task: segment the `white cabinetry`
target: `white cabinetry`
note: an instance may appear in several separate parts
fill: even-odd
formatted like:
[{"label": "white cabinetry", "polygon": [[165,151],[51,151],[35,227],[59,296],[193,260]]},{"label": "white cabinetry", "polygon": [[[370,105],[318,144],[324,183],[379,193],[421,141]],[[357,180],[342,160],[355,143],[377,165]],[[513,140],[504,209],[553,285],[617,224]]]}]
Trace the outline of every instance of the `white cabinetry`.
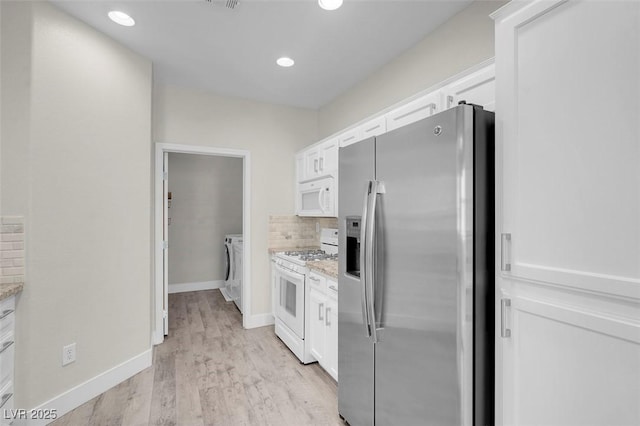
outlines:
[{"label": "white cabinetry", "polygon": [[309,308],[307,312],[310,351],[312,355],[319,363],[334,379],[338,381],[337,353],[338,349],[337,294],[337,283],[333,280],[312,272],[309,275]]},{"label": "white cabinetry", "polygon": [[510,3],[496,13],[496,106],[496,271],[496,425],[527,425],[640,424],[640,154],[640,2],[536,1]]},{"label": "white cabinetry", "polygon": [[333,176],[337,172],[338,164],[338,140],[334,138],[312,147],[298,154],[297,158],[302,157],[302,160],[297,160],[297,167],[303,166],[303,171],[297,170],[297,176],[299,181],[303,181],[315,179],[327,176]]},{"label": "white cabinetry", "polygon": [[440,92],[433,92],[410,102],[391,111],[386,114],[386,126],[388,131],[410,124],[430,116],[440,111]]},{"label": "white cabinetry", "polygon": [[361,133],[362,135],[361,140],[371,137],[381,135],[387,131],[386,117],[385,115],[381,115],[361,125]]},{"label": "white cabinetry", "polygon": [[337,190],[338,152],[339,138],[331,138],[296,154],[296,214],[302,216],[337,217]]},{"label": "white cabinetry", "polygon": [[482,106],[486,110],[491,111],[495,111],[495,65],[491,64],[446,86],[441,89],[443,109],[448,109],[456,106],[461,101]]},{"label": "white cabinetry", "polygon": [[[0,302],[0,413],[9,413],[14,407],[14,400],[13,396],[14,388],[14,352],[15,346],[14,342],[15,318],[15,295],[5,299]],[[2,416],[1,425],[10,424],[12,420],[5,418],[9,416]]]},{"label": "white cabinetry", "polygon": [[362,126],[357,126],[341,134],[338,138],[339,142],[339,146],[342,147],[350,145],[359,141],[363,140],[362,130]]}]

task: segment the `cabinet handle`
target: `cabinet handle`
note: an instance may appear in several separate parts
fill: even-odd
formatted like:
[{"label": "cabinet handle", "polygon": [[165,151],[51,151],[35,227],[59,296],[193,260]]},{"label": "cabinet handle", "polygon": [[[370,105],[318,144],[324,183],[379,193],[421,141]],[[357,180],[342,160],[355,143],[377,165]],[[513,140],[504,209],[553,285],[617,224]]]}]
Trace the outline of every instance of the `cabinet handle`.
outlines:
[{"label": "cabinet handle", "polygon": [[314,159],[314,172],[316,172],[317,174],[318,170],[318,159]]},{"label": "cabinet handle", "polygon": [[325,317],[325,324],[326,326],[330,326],[331,324],[329,320],[329,314],[331,310],[331,308],[329,307],[327,307]]},{"label": "cabinet handle", "polygon": [[2,394],[2,399],[0,402],[0,408],[2,408],[5,404],[13,395],[13,393],[7,393],[3,395]]},{"label": "cabinet handle", "polygon": [[331,290],[338,291],[336,287],[332,285],[330,285],[329,288]]},{"label": "cabinet handle", "polygon": [[15,311],[12,309],[6,309],[8,310],[4,310],[0,315],[0,319],[2,319],[6,317]]},{"label": "cabinet handle", "polygon": [[505,272],[511,271],[510,254],[511,253],[506,250],[510,249],[511,237],[511,233],[501,233],[501,271],[507,271]]},{"label": "cabinet handle", "polygon": [[7,349],[15,342],[13,341],[8,341],[3,344],[2,348],[0,348],[0,354],[1,354]]},{"label": "cabinet handle", "polygon": [[323,162],[324,158],[325,157],[321,157],[319,160],[319,167],[320,171],[323,171],[324,169],[324,163],[323,165],[324,161]]},{"label": "cabinet handle", "polygon": [[511,299],[501,299],[501,338],[509,338],[511,335],[511,330],[507,326],[506,321],[507,323],[507,308],[511,306]]},{"label": "cabinet handle", "polygon": [[309,276],[309,279],[313,281],[318,282],[321,280],[317,278],[312,276]]},{"label": "cabinet handle", "polygon": [[324,303],[320,303],[318,307],[318,317],[319,321],[323,321],[325,319],[322,316],[322,312],[324,307]]},{"label": "cabinet handle", "polygon": [[448,96],[447,97],[447,108],[451,108],[451,105],[452,107],[454,101],[454,97],[450,95]]}]

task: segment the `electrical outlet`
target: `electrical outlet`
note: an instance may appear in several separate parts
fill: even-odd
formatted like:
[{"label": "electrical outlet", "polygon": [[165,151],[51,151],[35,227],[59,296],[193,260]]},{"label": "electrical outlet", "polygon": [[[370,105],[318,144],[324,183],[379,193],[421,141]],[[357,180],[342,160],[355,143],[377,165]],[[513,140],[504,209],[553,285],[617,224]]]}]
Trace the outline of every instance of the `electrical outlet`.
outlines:
[{"label": "electrical outlet", "polygon": [[63,347],[62,354],[62,365],[64,366],[76,361],[76,343],[72,343],[68,345]]}]

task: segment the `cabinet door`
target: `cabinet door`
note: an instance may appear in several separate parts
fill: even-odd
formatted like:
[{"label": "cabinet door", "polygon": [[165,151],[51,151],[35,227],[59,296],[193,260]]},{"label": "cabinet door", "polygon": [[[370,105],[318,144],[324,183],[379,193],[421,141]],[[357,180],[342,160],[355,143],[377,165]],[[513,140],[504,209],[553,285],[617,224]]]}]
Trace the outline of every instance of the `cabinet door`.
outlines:
[{"label": "cabinet door", "polygon": [[565,291],[532,289],[515,284],[506,296],[510,299],[505,326],[510,332],[510,337],[503,340],[504,372],[502,383],[504,390],[504,425],[639,425],[640,411],[638,404],[640,392],[640,324],[622,316],[621,313],[632,314],[631,310],[613,300],[595,303],[585,303],[580,294]]},{"label": "cabinet door", "polygon": [[361,126],[361,132],[362,134],[361,139],[365,139],[373,136],[377,136],[382,134],[387,131],[386,117],[383,115],[370,120]]},{"label": "cabinet door", "polygon": [[496,317],[497,424],[640,424],[640,341],[640,168],[638,164],[640,149],[640,2],[549,1],[545,2],[511,2],[496,15],[496,106],[496,139],[497,291],[513,299],[511,308],[505,307],[505,322],[512,321],[512,336],[501,338],[500,316]]},{"label": "cabinet door", "polygon": [[320,154],[319,159],[319,169],[320,175],[324,176],[329,175],[336,175],[338,166],[338,138],[324,142],[319,149]]},{"label": "cabinet door", "polygon": [[305,180],[307,180],[319,177],[321,175],[320,170],[320,153],[319,148],[315,147],[305,152],[304,156],[305,158]]},{"label": "cabinet door", "polygon": [[363,139],[362,132],[362,128],[359,126],[351,129],[345,132],[338,137],[339,145],[340,147],[344,147],[350,145],[359,141]]},{"label": "cabinet door", "polygon": [[326,303],[324,294],[311,287],[309,294],[309,310],[308,317],[310,325],[309,330],[309,335],[310,353],[318,362],[322,363],[325,355],[325,319]]},{"label": "cabinet door", "polygon": [[436,92],[423,96],[400,107],[386,114],[386,118],[387,130],[390,131],[403,126],[417,121],[430,116],[440,111],[440,92]]},{"label": "cabinet door", "polygon": [[458,105],[458,102],[463,101],[483,106],[485,110],[491,111],[495,111],[495,65],[492,64],[448,85],[442,89],[443,99],[443,108],[448,109]]},{"label": "cabinet door", "polygon": [[323,366],[336,381],[338,380],[338,320],[337,313],[338,307],[337,302],[337,298],[329,296],[327,299],[327,304],[325,322],[326,328],[325,351],[324,365]]}]

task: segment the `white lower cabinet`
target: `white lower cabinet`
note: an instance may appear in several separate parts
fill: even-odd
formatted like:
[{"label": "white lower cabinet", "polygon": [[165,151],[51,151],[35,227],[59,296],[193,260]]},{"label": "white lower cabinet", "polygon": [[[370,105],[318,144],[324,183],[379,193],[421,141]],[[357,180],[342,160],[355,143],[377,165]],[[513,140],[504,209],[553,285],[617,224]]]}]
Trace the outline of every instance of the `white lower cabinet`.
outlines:
[{"label": "white lower cabinet", "polygon": [[337,294],[337,283],[331,279],[312,272],[309,275],[309,308],[307,312],[307,320],[309,324],[309,342],[311,354],[328,373],[337,381],[338,377],[338,330],[337,311],[338,307]]},{"label": "white lower cabinet", "polygon": [[14,402],[13,392],[14,386],[14,352],[15,346],[14,342],[15,316],[15,295],[5,299],[0,302],[0,413],[2,413],[0,424],[7,425],[13,422],[10,416],[3,414],[12,412]]},{"label": "white lower cabinet", "polygon": [[325,326],[324,322],[326,298],[325,294],[317,289],[317,287],[311,286],[309,296],[309,310],[310,332],[310,351],[312,355],[318,362],[322,363],[325,355]]}]

